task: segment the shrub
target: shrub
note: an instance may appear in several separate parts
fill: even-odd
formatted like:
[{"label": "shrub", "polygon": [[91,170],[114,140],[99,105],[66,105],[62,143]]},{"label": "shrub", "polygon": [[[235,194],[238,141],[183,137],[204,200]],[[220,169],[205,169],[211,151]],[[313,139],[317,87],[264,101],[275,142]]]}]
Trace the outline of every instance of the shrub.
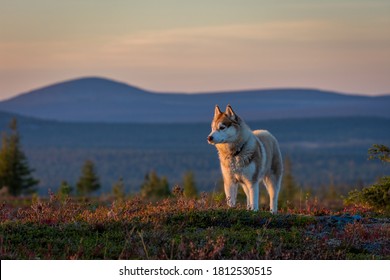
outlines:
[{"label": "shrub", "polygon": [[369,187],[364,188],[360,191],[357,190],[351,191],[345,201],[348,204],[353,204],[359,206],[363,206],[371,208],[375,210],[380,211],[390,212],[390,176],[386,176],[379,179],[377,183]]},{"label": "shrub", "polygon": [[[390,176],[385,176],[380,178],[378,182],[372,186],[364,188],[360,191],[355,190],[349,193],[349,195],[346,200],[345,199],[346,204],[353,204],[357,206],[365,206],[381,212],[390,212]],[[380,159],[384,163],[390,163],[390,150],[387,146],[374,144],[368,151],[369,155],[369,159]]]}]

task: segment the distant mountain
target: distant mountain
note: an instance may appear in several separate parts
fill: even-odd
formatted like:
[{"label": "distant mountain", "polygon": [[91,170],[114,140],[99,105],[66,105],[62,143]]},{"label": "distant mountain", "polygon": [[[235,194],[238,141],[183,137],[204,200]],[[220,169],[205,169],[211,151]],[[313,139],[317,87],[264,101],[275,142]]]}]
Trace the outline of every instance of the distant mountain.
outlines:
[{"label": "distant mountain", "polygon": [[309,89],[274,89],[188,94],[157,93],[148,91],[122,83],[102,78],[82,78],[56,84],[19,95],[13,98],[0,102],[0,110],[43,119],[78,122],[118,122],[149,123],[178,123],[211,121],[215,104],[219,104],[223,109],[227,104],[231,104],[235,110],[247,120],[316,117],[371,116],[390,117],[390,95],[375,97],[349,95],[332,92]]}]

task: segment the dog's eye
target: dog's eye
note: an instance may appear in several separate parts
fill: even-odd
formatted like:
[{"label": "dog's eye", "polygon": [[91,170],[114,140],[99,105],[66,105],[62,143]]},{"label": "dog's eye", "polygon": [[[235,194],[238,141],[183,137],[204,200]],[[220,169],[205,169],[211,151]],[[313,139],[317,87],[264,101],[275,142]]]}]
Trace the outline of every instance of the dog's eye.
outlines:
[{"label": "dog's eye", "polygon": [[220,125],[219,130],[223,130],[227,127],[225,126],[221,126]]}]

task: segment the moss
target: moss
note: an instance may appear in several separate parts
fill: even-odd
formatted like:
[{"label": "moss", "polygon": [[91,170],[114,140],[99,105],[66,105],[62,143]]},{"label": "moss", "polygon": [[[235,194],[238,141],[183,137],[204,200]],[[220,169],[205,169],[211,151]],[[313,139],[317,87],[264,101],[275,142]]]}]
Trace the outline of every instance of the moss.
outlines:
[{"label": "moss", "polygon": [[[107,203],[91,211],[90,204],[79,203],[63,205],[46,203],[42,204],[41,214],[37,215],[35,208],[29,207],[12,216],[15,211],[3,214],[7,217],[0,224],[0,259],[156,259],[335,259],[374,258],[390,258],[389,252],[380,248],[373,255],[362,249],[371,237],[369,233],[370,228],[360,224],[344,228],[333,227],[323,216],[320,220],[316,216],[293,214],[284,214],[272,215],[267,212],[253,212],[238,208],[230,209],[193,204],[194,201],[180,201],[171,199],[157,204],[143,204],[139,201],[130,201],[119,206],[111,206]],[[387,245],[390,228],[382,225],[376,235]],[[340,240],[340,245],[333,247],[328,244],[331,238]],[[350,245],[349,240],[355,240],[356,244]],[[45,222],[50,217],[50,223]]]}]

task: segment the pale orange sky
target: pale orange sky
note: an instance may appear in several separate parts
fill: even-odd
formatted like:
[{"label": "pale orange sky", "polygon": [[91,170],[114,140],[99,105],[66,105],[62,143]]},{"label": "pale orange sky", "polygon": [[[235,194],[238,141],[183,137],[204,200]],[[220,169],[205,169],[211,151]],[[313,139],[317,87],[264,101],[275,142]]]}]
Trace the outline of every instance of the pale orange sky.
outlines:
[{"label": "pale orange sky", "polygon": [[357,0],[323,1],[307,0],[287,1],[235,0],[194,1],[182,0],[151,1],[100,0],[66,1],[46,0],[2,1],[0,13],[0,100],[45,85],[82,76],[101,76],[118,80],[147,89],[164,92],[195,92],[225,90],[282,87],[297,87],[314,88],[361,94],[377,94],[390,93],[390,1],[361,1]]}]

